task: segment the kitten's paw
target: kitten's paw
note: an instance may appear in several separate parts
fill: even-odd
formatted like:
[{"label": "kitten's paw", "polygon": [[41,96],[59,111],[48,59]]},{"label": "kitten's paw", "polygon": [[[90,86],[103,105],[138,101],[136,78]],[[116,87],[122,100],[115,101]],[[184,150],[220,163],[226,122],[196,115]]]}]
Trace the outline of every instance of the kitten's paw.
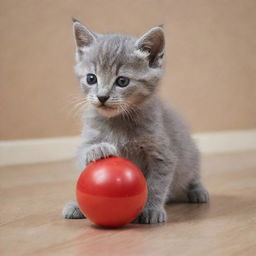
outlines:
[{"label": "kitten's paw", "polygon": [[133,222],[133,223],[148,224],[154,224],[159,223],[166,222],[167,219],[166,212],[163,208],[144,208],[142,212]]},{"label": "kitten's paw", "polygon": [[118,155],[118,153],[116,148],[113,144],[102,142],[104,143],[97,144],[90,147],[86,155],[86,164],[90,163],[91,162],[95,161],[99,159],[106,158],[112,156]]},{"label": "kitten's paw", "polygon": [[189,202],[192,203],[205,203],[209,202],[209,194],[207,190],[205,188],[201,187],[202,188],[198,188],[191,190],[189,190],[187,194]]},{"label": "kitten's paw", "polygon": [[63,217],[67,219],[81,219],[86,218],[80,210],[78,204],[75,202],[70,202],[66,204],[63,209],[62,212]]}]

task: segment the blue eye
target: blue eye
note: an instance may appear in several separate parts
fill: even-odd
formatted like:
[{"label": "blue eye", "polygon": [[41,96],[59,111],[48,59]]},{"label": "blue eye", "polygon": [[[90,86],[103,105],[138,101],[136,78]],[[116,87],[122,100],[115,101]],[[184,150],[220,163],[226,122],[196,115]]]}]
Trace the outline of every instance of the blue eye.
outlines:
[{"label": "blue eye", "polygon": [[87,77],[87,83],[91,85],[97,83],[97,79],[96,75],[92,74],[88,74]]},{"label": "blue eye", "polygon": [[128,78],[120,76],[120,77],[117,78],[115,84],[119,86],[120,87],[124,87],[128,86],[128,85],[130,81]]}]

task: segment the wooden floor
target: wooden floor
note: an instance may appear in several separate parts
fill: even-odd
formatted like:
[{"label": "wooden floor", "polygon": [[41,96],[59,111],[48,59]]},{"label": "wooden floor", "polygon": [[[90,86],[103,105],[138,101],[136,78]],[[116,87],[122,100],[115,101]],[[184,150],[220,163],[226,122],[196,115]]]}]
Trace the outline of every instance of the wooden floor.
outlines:
[{"label": "wooden floor", "polygon": [[209,156],[203,158],[203,177],[211,195],[211,201],[209,205],[174,204],[167,207],[169,220],[167,224],[155,225],[146,225],[132,224],[120,229],[102,229],[92,224],[87,220],[66,220],[61,217],[61,209],[66,202],[74,199],[74,191],[75,181],[79,173],[74,171],[74,166],[71,161],[0,168],[0,182],[1,186],[0,197],[0,256],[17,256],[66,255],[70,256],[75,255],[102,256],[107,255],[130,256],[134,255],[159,256],[165,255],[228,256],[256,255],[256,152],[245,152],[241,153]]}]

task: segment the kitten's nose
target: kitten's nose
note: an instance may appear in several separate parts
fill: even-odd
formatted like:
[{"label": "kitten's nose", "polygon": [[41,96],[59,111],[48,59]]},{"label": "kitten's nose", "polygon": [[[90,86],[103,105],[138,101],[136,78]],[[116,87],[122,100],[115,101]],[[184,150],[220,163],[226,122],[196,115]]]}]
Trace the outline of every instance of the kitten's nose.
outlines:
[{"label": "kitten's nose", "polygon": [[105,103],[109,98],[109,96],[97,96],[99,100],[101,103]]}]

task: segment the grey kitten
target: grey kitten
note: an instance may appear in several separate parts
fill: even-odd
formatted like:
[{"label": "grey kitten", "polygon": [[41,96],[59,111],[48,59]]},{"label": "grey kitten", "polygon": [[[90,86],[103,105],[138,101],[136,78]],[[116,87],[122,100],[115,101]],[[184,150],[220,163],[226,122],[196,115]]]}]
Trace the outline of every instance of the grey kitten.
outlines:
[{"label": "grey kitten", "polygon": [[[115,155],[127,158],[137,165],[142,171],[147,181],[148,189],[148,200],[142,212],[135,221],[139,223],[158,223],[167,221],[164,204],[176,198],[181,194],[186,194],[191,203],[206,203],[209,199],[208,193],[200,181],[200,168],[199,153],[181,117],[172,109],[166,106],[156,95],[156,94],[163,71],[164,32],[161,26],[152,28],[140,38],[125,35],[115,34],[100,35],[90,31],[78,21],[74,19],[74,32],[77,46],[75,72],[80,82],[81,89],[89,105],[84,115],[84,126],[82,134],[83,142],[78,151],[77,158],[81,171],[89,163],[98,159]],[[84,218],[76,202],[66,204],[63,210],[64,218]]]}]

